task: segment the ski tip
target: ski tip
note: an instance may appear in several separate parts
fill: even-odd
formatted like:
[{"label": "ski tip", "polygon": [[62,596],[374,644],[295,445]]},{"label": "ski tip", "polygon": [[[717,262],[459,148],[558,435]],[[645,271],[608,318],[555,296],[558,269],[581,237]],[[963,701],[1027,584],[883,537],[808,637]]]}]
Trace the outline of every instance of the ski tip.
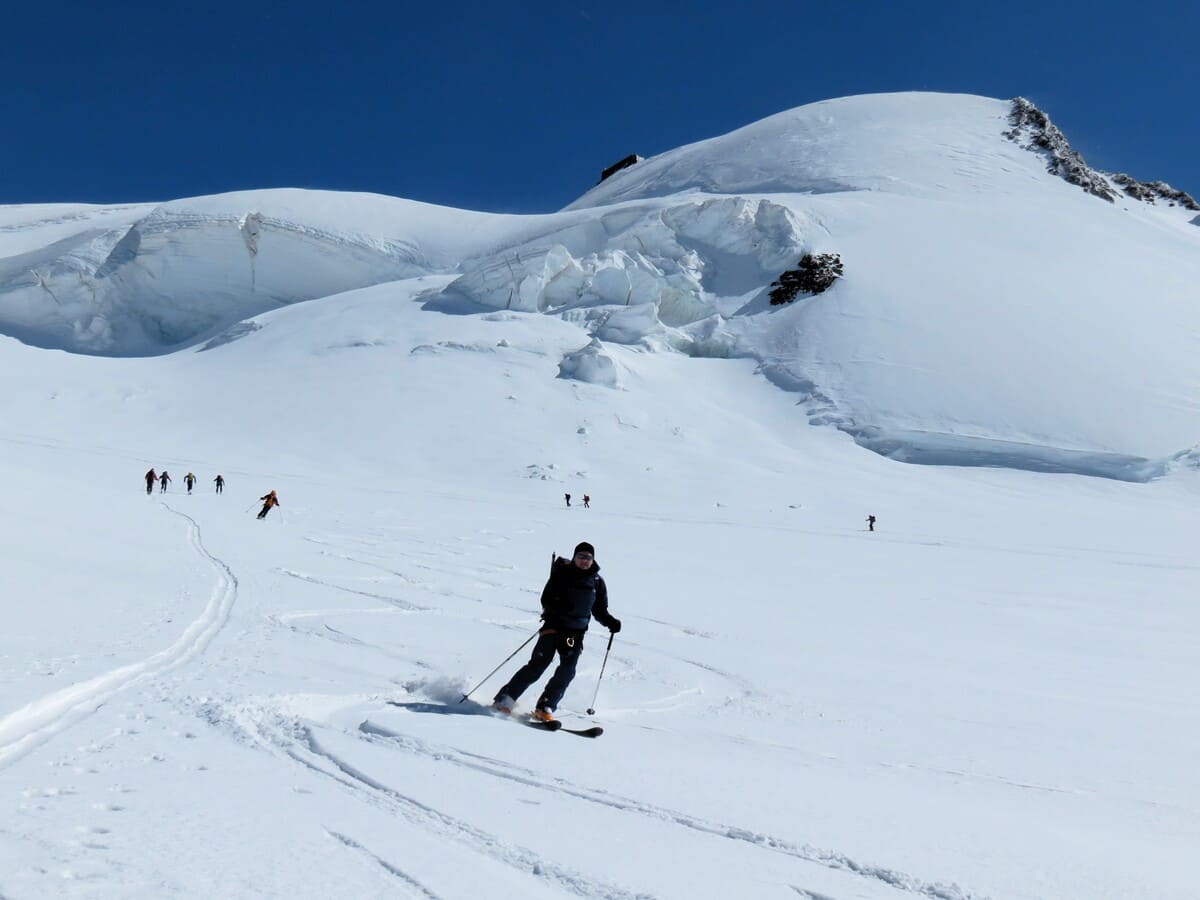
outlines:
[{"label": "ski tip", "polygon": [[585,729],[563,729],[569,733],[588,738],[596,738],[600,736],[604,733],[604,729],[600,725]]}]

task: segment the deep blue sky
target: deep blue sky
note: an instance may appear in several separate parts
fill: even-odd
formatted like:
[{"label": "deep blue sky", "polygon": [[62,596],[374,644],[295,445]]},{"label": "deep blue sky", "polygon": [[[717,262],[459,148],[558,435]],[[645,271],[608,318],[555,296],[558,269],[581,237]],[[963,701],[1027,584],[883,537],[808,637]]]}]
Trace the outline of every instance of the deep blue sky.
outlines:
[{"label": "deep blue sky", "polygon": [[371,191],[460,207],[519,212],[556,210],[593,185],[602,167],[633,151],[648,155],[721,133],[782,110],[822,99],[868,92],[927,90],[1028,97],[1044,108],[1091,164],[1174,185],[1200,196],[1199,2],[1117,5],[1016,1],[995,9],[966,2],[749,2],[721,4],[661,2],[330,2],[159,3],[42,3],[7,8],[0,68],[0,203],[160,200],[246,188],[289,186]]}]

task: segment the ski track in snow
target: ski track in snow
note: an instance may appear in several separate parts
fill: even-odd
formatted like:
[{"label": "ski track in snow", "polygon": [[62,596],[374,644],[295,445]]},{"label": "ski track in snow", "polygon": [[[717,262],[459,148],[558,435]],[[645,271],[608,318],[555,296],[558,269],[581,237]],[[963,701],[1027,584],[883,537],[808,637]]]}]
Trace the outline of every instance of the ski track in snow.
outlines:
[{"label": "ski track in snow", "polygon": [[[564,891],[583,897],[603,897],[615,900],[642,900],[648,896],[591,878],[581,873],[549,861],[533,851],[510,843],[501,837],[440,811],[406,795],[361,771],[321,743],[309,725],[260,706],[243,706],[234,710],[226,710],[221,719],[213,722],[231,727],[270,752],[293,760],[312,772],[334,780],[350,791],[414,826],[442,838],[450,839],[515,870],[545,879]],[[399,867],[375,857],[388,870],[407,880]]]},{"label": "ski track in snow", "polygon": [[[398,558],[410,560],[412,568],[442,576],[457,578],[468,576],[475,578],[474,586],[481,589],[503,591],[508,589],[506,584],[493,580],[492,576],[498,573],[509,574],[515,569],[512,565],[468,566],[463,565],[441,566],[433,564],[448,555],[465,557],[472,556],[480,545],[475,545],[468,551],[454,549],[443,543],[433,549],[423,550],[418,554],[399,546],[385,553],[380,551],[381,540],[362,540],[339,534],[327,536],[368,548],[354,552],[389,561]],[[413,589],[422,591],[435,597],[461,600],[476,604],[483,602],[480,597],[459,592],[450,588],[425,581],[386,565],[345,552],[322,550],[320,555],[380,571],[389,576],[398,578]],[[390,597],[326,582],[304,573],[282,568],[275,571],[281,574],[326,587],[385,601],[415,611],[432,611],[429,607]],[[340,549],[330,540],[309,536],[304,539],[321,547]],[[458,537],[457,541],[468,541],[472,538]],[[514,609],[525,608],[501,603]],[[430,562],[417,561],[419,556]],[[423,541],[414,541],[417,545],[427,543]]]},{"label": "ski track in snow", "polygon": [[337,832],[327,829],[327,833],[344,846],[355,851],[371,860],[391,875],[403,882],[405,886],[415,891],[421,896],[435,900],[439,900],[439,895],[431,891],[416,879],[374,853],[355,840]]},{"label": "ski track in snow", "polygon": [[395,732],[365,720],[358,728],[366,740],[398,747],[412,754],[478,771],[491,776],[513,781],[534,789],[560,794],[621,811],[637,814],[700,832],[750,844],[762,849],[794,857],[832,869],[846,871],[906,891],[938,900],[984,900],[954,884],[929,883],[895,870],[860,863],[840,853],[798,844],[772,835],[736,826],[709,821],[687,813],[656,806],[601,790],[575,785],[562,779],[549,782],[539,773],[448,747],[433,747],[414,737]]},{"label": "ski track in snow", "polygon": [[163,503],[164,507],[188,522],[188,542],[196,553],[209,561],[218,574],[207,606],[171,646],[141,661],[123,666],[85,681],[61,689],[34,701],[0,719],[0,768],[4,768],[50,738],[94,712],[115,695],[133,686],[186,663],[202,652],[226,623],[237,596],[237,579],[225,563],[208,552],[201,541],[200,530],[195,520]]},{"label": "ski track in snow", "polygon": [[381,645],[360,639],[341,630],[326,622],[321,624],[319,630],[306,628],[293,624],[294,620],[304,618],[322,618],[341,615],[370,614],[394,614],[402,611],[393,609],[357,610],[324,610],[307,613],[298,613],[283,615],[272,615],[267,618],[280,627],[288,629],[297,635],[326,640],[339,644],[372,651],[390,659],[423,668],[430,668],[427,663],[398,653]]},{"label": "ski track in snow", "polygon": [[808,900],[834,900],[834,898],[824,894],[814,892],[795,885],[790,885],[791,889],[797,893],[797,895]]},{"label": "ski track in snow", "polygon": [[381,600],[390,604],[399,610],[410,611],[430,611],[429,607],[417,605],[407,601],[385,595],[350,588],[325,581],[306,574],[283,568],[274,570],[279,574],[323,587],[373,599]]},{"label": "ski track in snow", "polygon": [[[361,566],[375,569],[388,575],[396,577],[407,583],[414,583],[411,577],[402,572],[378,563],[368,561],[343,553],[335,553],[328,550],[321,550],[320,555],[353,563]],[[305,539],[314,543],[322,543],[311,538]]]}]

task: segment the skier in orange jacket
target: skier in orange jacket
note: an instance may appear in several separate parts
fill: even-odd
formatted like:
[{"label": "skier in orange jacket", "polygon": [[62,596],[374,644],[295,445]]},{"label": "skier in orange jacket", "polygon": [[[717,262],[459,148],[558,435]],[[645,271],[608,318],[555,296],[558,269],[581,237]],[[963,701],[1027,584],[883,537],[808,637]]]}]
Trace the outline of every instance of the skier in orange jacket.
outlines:
[{"label": "skier in orange jacket", "polygon": [[258,519],[264,519],[267,515],[272,507],[280,506],[275,490],[271,490],[268,494],[258,498],[265,503],[257,516]]}]

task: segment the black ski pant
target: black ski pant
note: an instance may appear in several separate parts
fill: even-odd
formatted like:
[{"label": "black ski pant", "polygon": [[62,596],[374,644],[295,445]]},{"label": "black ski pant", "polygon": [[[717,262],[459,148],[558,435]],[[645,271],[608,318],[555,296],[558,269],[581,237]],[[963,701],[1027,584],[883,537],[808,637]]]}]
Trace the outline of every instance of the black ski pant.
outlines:
[{"label": "black ski pant", "polygon": [[216,493],[221,493],[223,490],[223,484],[221,483],[217,483],[216,486]]},{"label": "black ski pant", "polygon": [[272,507],[269,505],[264,505],[261,511],[257,516],[258,519],[264,519],[267,515]]},{"label": "black ski pant", "polygon": [[530,661],[515,673],[511,680],[498,692],[497,697],[504,696],[517,700],[547,669],[557,653],[560,662],[536,703],[537,707],[553,711],[557,707],[576,672],[576,668],[583,646],[583,632],[575,630],[555,630],[542,633],[534,646]]}]

